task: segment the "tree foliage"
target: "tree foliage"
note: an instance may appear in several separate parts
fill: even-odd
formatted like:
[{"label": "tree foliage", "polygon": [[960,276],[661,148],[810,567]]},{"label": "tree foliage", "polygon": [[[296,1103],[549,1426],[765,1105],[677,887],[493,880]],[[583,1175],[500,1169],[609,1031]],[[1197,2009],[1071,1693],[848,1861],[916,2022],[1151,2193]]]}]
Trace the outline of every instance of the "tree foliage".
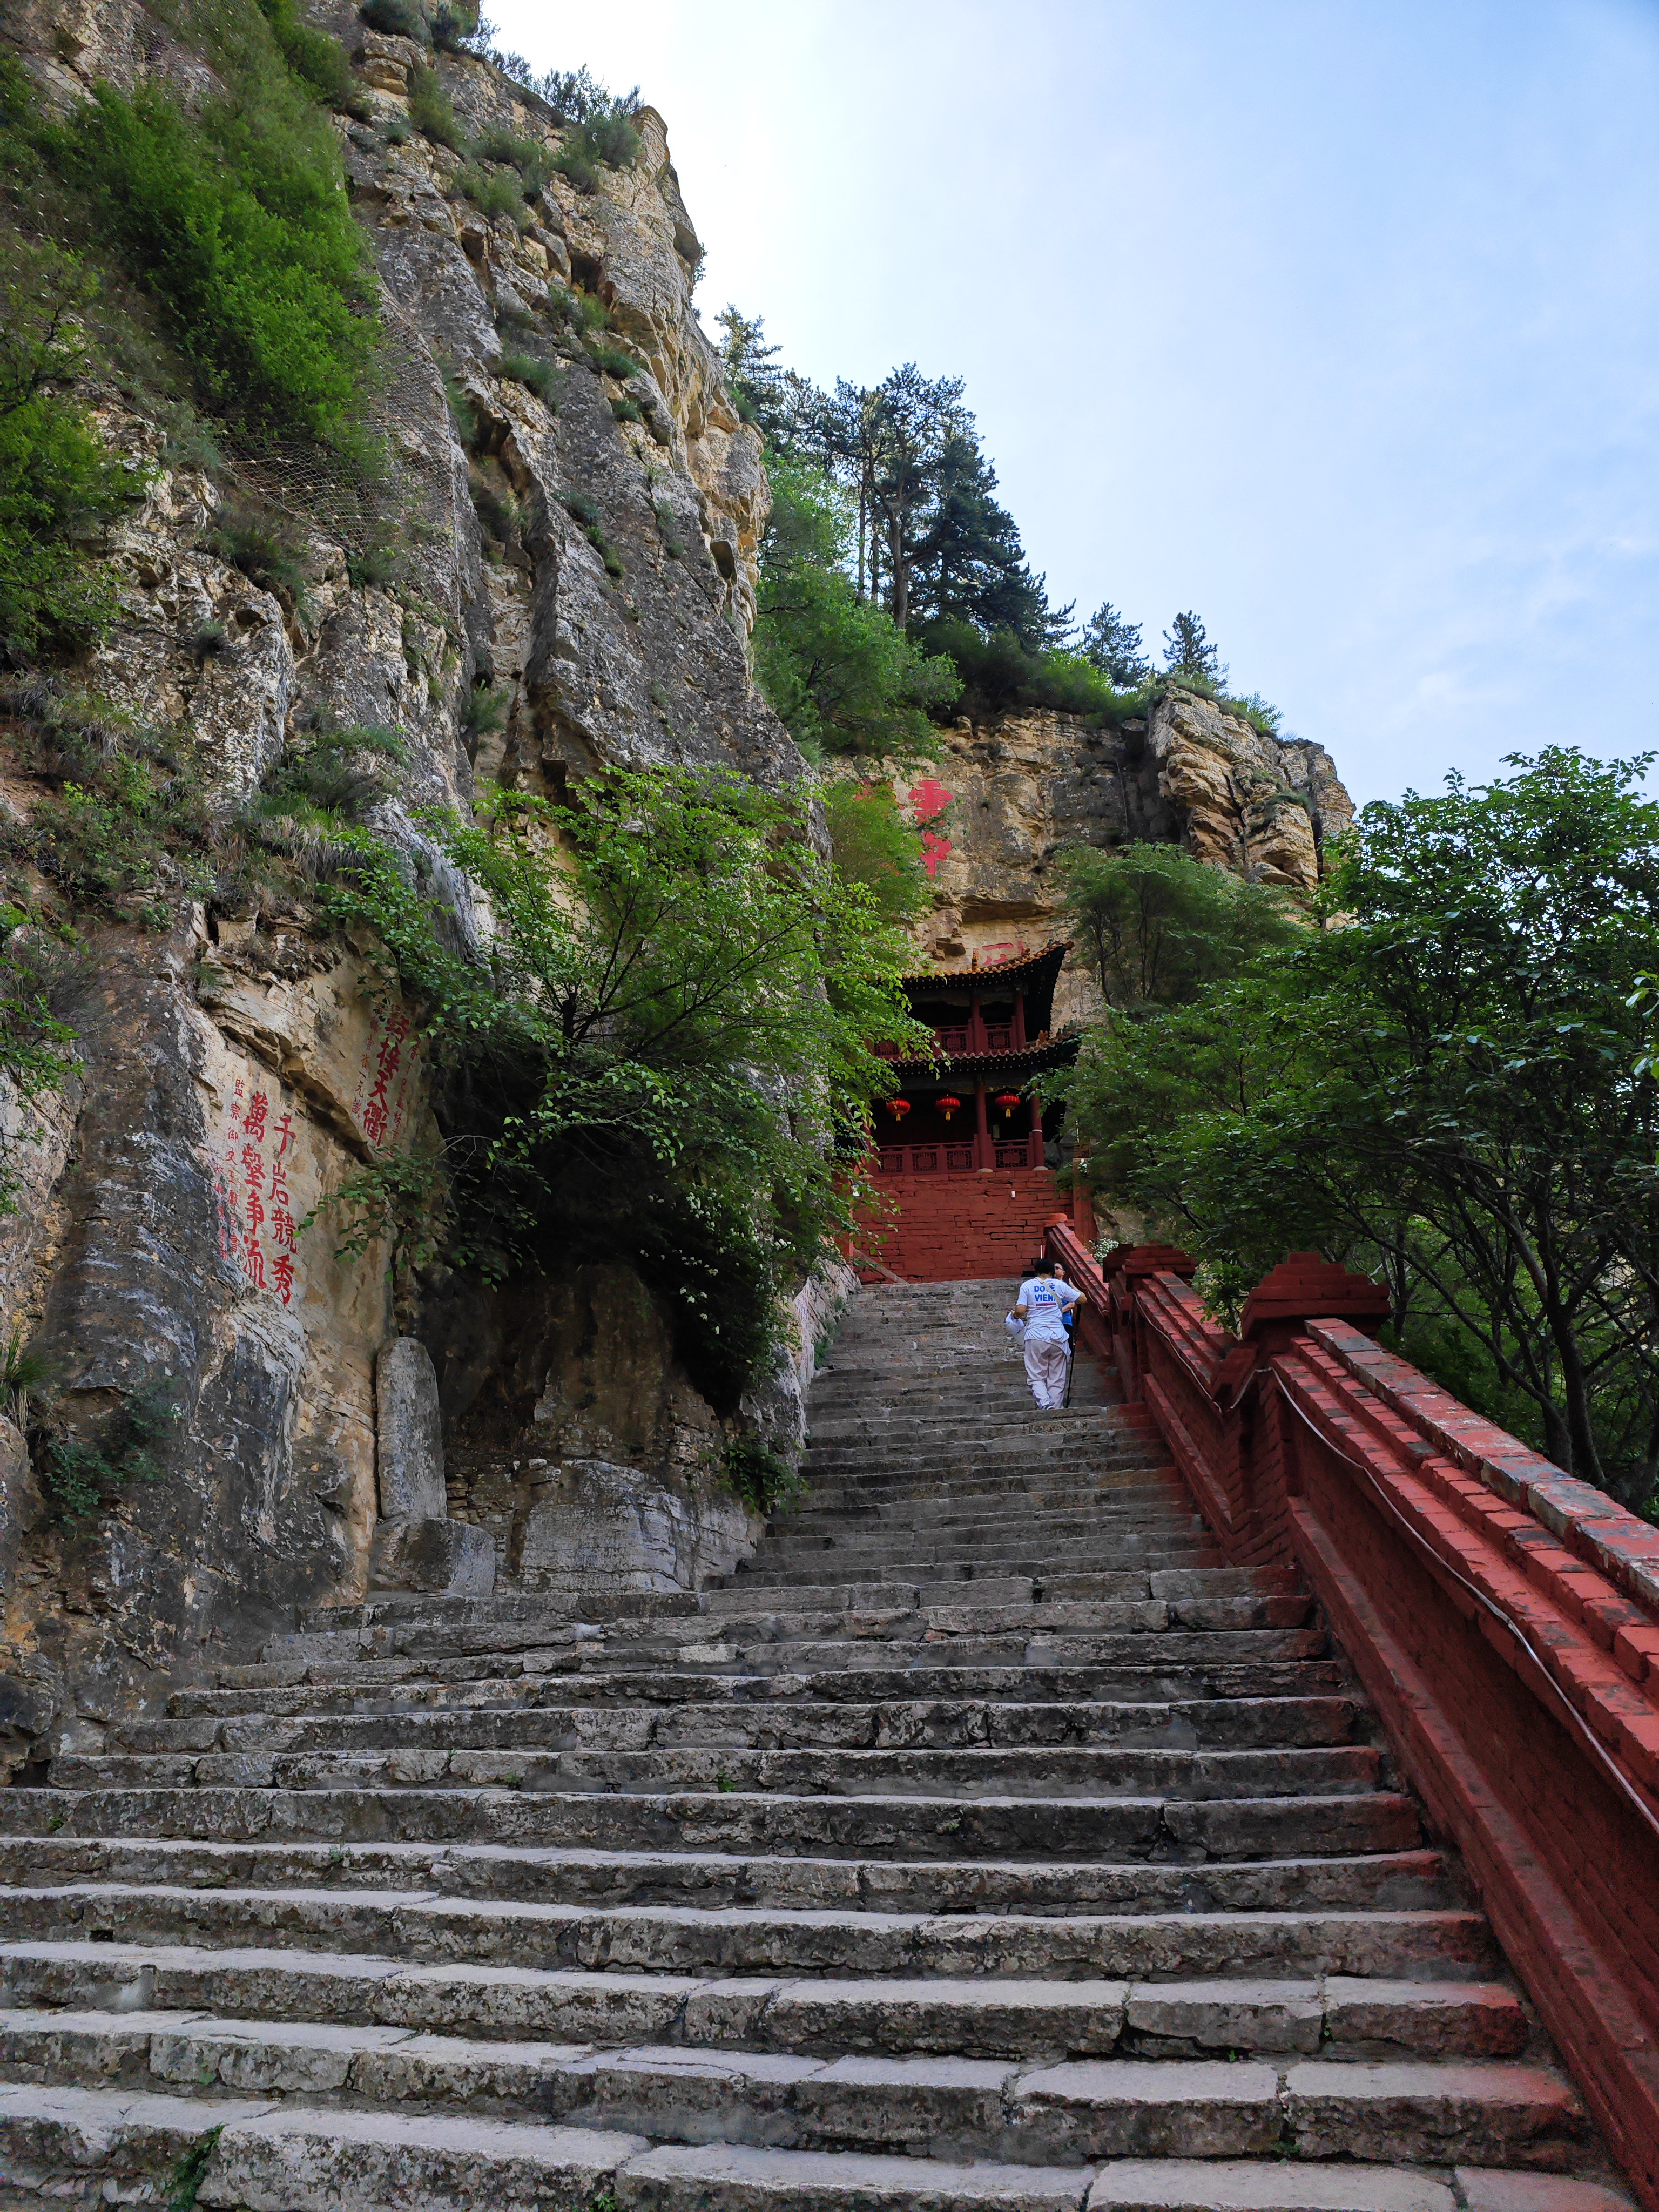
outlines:
[{"label": "tree foliage", "polygon": [[960,688],[950,660],[922,653],[883,609],[860,599],[844,567],[848,525],[844,500],[820,472],[799,461],[781,459],[772,469],[773,507],[761,549],[758,617],[754,635],[756,674],[766,696],[810,759],[840,753],[901,756],[930,752],[934,744],[929,709],[948,703]]},{"label": "tree foliage", "polygon": [[836,781],[825,787],[823,803],[835,866],[842,877],[866,890],[881,918],[901,928],[918,919],[931,903],[931,888],[924,866],[919,831],[902,816],[891,787],[886,785]]},{"label": "tree foliage", "polygon": [[1175,615],[1170,629],[1164,633],[1165,674],[1176,678],[1194,678],[1218,690],[1225,685],[1228,672],[1220,660],[1218,647],[1209,639],[1203,622],[1191,611]]},{"label": "tree foliage", "polygon": [[[838,1132],[857,1133],[890,1073],[872,1046],[917,1036],[897,981],[908,949],[865,888],[822,860],[807,834],[810,791],[772,797],[727,773],[659,770],[595,778],[568,806],[495,793],[488,822],[434,811],[422,817],[436,864],[425,880],[411,880],[392,849],[366,830],[348,833],[354,860],[329,897],[336,915],[377,933],[430,1041],[445,1152],[431,1166],[392,1160],[346,1188],[358,1248],[415,1195],[434,1204],[426,1237],[453,1262],[498,1279],[547,1264],[609,1257],[629,1259],[663,1298],[694,1379],[715,1404],[730,1407],[772,1345],[777,1298],[816,1264],[825,1234],[848,1217],[832,1144]],[[468,944],[443,887],[460,870],[486,900],[492,926],[483,945]]]},{"label": "tree foliage", "polygon": [[145,474],[108,453],[70,389],[87,366],[82,318],[97,287],[82,262],[55,247],[14,239],[0,289],[0,662],[21,662],[41,649],[75,645],[100,631],[113,612],[112,594],[84,550],[88,541],[141,496]]},{"label": "tree foliage", "polygon": [[1147,682],[1152,672],[1152,663],[1143,649],[1141,625],[1133,623],[1108,600],[1097,609],[1082,628],[1079,648],[1084,657],[1116,688],[1133,690]]},{"label": "tree foliage", "polygon": [[1242,972],[1266,948],[1290,944],[1296,927],[1282,896],[1199,860],[1171,845],[1139,844],[1114,849],[1076,847],[1060,855],[1067,923],[1089,951],[1105,1004],[1121,1012],[1186,1005]]},{"label": "tree foliage", "polygon": [[229,91],[191,115],[159,84],[142,86],[131,99],[104,83],[65,125],[33,128],[38,149],[77,189],[95,237],[158,301],[210,406],[269,430],[349,442],[359,421],[378,336],[363,238],[349,210],[339,144],[326,117],[283,58],[271,27],[251,5],[225,13],[222,59]]},{"label": "tree foliage", "polygon": [[1485,787],[1451,776],[1443,795],[1369,806],[1322,902],[1322,922],[1180,1003],[1101,1031],[1073,1078],[1073,1103],[1104,1187],[1188,1244],[1236,1296],[1291,1249],[1305,1246],[1387,1275],[1404,1346],[1443,1370],[1572,1471],[1640,1504],[1659,1484],[1659,1094],[1644,1059],[1640,981],[1659,926],[1659,805],[1639,793],[1650,757],[1607,764],[1554,747]]}]

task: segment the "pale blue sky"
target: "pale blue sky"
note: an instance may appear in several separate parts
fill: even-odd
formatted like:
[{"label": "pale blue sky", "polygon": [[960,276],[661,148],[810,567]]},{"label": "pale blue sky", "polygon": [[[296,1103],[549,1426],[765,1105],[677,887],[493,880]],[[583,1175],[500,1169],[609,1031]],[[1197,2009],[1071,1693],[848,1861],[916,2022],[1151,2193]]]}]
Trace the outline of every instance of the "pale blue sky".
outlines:
[{"label": "pale blue sky", "polygon": [[1109,597],[1158,637],[1176,609],[1195,608],[1230,660],[1234,684],[1278,702],[1296,732],[1326,743],[1359,799],[1495,771],[1503,753],[1565,740],[1611,754],[1659,743],[1659,0],[1042,0],[1019,7],[908,0],[638,0],[572,21],[530,0],[486,0],[503,36],[539,66],[587,64],[619,89],[635,82],[665,115],[688,204],[708,250],[699,303],[709,321],[729,298],[764,318],[788,361],[819,380],[875,380],[900,361],[960,375],[1035,565],[1084,612]]}]

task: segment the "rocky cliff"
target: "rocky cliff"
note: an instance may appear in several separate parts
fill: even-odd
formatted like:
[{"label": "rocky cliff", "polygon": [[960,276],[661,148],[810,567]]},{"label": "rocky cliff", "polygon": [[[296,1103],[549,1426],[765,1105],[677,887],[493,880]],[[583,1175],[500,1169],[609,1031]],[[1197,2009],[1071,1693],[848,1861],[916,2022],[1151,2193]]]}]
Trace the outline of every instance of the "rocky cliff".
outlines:
[{"label": "rocky cliff", "polygon": [[[38,1115],[12,1115],[24,1202],[0,1228],[0,1327],[46,1354],[64,1421],[87,1436],[132,1393],[161,1389],[176,1416],[161,1482],[128,1484],[113,1507],[73,1530],[49,1509],[15,1429],[0,1426],[0,1571],[6,1589],[0,1708],[13,1762],[95,1735],[113,1703],[204,1644],[251,1637],[295,1604],[360,1595],[395,1470],[377,1463],[376,1358],[401,1332],[425,1341],[443,1402],[452,1514],[487,1532],[502,1571],[597,1594],[678,1588],[746,1547],[753,1524],[717,1474],[724,1425],[685,1381],[649,1299],[626,1270],[561,1274],[516,1302],[442,1276],[393,1279],[385,1243],[343,1258],[329,1218],[303,1224],[343,1178],[389,1147],[433,1141],[418,1037],[361,951],[319,927],[300,887],[283,898],[133,900],[90,932],[58,995],[75,1029],[81,1073]],[[180,453],[160,411],[113,369],[90,393],[105,438],[153,468],[147,496],[109,544],[120,618],[85,665],[5,695],[3,805],[25,830],[48,788],[35,773],[43,716],[165,736],[187,756],[215,817],[228,818],[308,729],[379,724],[402,733],[407,766],[372,821],[429,881],[441,866],[410,817],[422,801],[467,802],[483,775],[547,792],[596,764],[718,761],[775,785],[803,764],[749,679],[756,546],[769,507],[757,435],[741,422],[690,303],[698,247],[656,114],[644,111],[637,164],[601,170],[592,192],[556,176],[519,220],[485,215],[460,191],[461,157],[406,124],[411,76],[432,63],[468,137],[496,125],[553,155],[562,135],[545,104],[478,60],[371,32],[346,8],[312,10],[355,59],[363,116],[337,118],[354,208],[371,239],[386,347],[376,420],[390,471],[369,483],[319,447],[229,439],[213,467]],[[21,0],[3,30],[49,109],[68,113],[100,78],[125,91],[158,80],[190,104],[215,90],[204,54],[137,0]],[[238,501],[277,519],[303,562],[304,592],[264,587],[215,549]],[[798,1357],[749,1409],[745,1427],[792,1440],[829,1286],[800,1301]],[[557,362],[544,397],[505,370],[532,326]],[[577,341],[569,316],[584,301],[606,327],[603,362]]]},{"label": "rocky cliff", "polygon": [[[1147,719],[1099,727],[1082,717],[1048,712],[1017,714],[982,727],[961,720],[944,734],[939,759],[924,772],[896,775],[894,787],[921,834],[936,902],[917,933],[927,956],[941,964],[986,963],[1048,942],[1063,932],[1057,855],[1070,845],[1112,846],[1132,842],[1176,842],[1200,860],[1256,881],[1305,891],[1319,882],[1329,844],[1352,819],[1353,806],[1325,749],[1306,741],[1269,735],[1201,695],[1174,690],[1155,701]],[[1097,994],[1086,967],[1073,959],[1063,969],[1054,1009],[1057,1024],[1097,1011]]]},{"label": "rocky cliff", "polygon": [[[549,1255],[543,1279],[505,1288],[400,1263],[385,1237],[345,1249],[326,1202],[368,1163],[437,1143],[419,1032],[367,943],[325,926],[305,872],[211,887],[164,852],[76,916],[75,945],[51,949],[67,908],[33,829],[63,799],[65,757],[168,759],[220,830],[330,730],[395,731],[404,758],[367,818],[466,931],[487,927],[418,823],[423,804],[466,805],[484,778],[552,795],[596,767],[719,763],[776,787],[805,765],[750,678],[757,550],[769,505],[761,454],[690,303],[700,249],[655,112],[641,112],[635,163],[539,183],[566,132],[543,100],[479,59],[364,27],[355,9],[327,0],[307,11],[350,56],[359,114],[335,118],[353,210],[368,237],[384,344],[371,421],[386,465],[368,474],[324,446],[227,433],[213,452],[120,361],[94,362],[84,395],[106,442],[149,471],[145,497],[104,544],[119,613],[94,650],[0,690],[0,789],[9,899],[45,916],[53,1002],[74,1030],[75,1073],[33,1109],[0,1097],[20,1204],[0,1221],[0,1334],[11,1342],[4,1409],[26,1419],[20,1346],[45,1362],[60,1436],[92,1452],[132,1405],[165,1407],[160,1468],[141,1454],[100,1512],[68,1520],[12,1421],[0,1419],[0,1770],[95,1743],[111,1711],[207,1648],[252,1641],[300,1605],[349,1601],[373,1583],[478,1587],[494,1575],[589,1604],[644,1602],[732,1565],[756,1529],[720,1472],[735,1438],[798,1444],[804,1381],[845,1279],[813,1280],[796,1299],[793,1352],[733,1417],[698,1396],[639,1277]],[[1305,886],[1349,805],[1328,759],[1177,692],[1120,731],[1049,714],[949,730],[930,773],[900,780],[939,894],[925,941],[941,962],[1041,942],[1056,931],[1054,854],[1069,842],[1165,837],[1252,876]],[[71,115],[101,80],[128,94],[150,82],[197,107],[216,92],[210,51],[141,0],[14,0],[0,33],[49,113]],[[458,144],[508,139],[539,155],[533,198],[492,215],[476,162],[410,120],[432,70]],[[286,543],[286,577],[235,553],[248,514]],[[1068,979],[1060,1018],[1087,1004]]]}]

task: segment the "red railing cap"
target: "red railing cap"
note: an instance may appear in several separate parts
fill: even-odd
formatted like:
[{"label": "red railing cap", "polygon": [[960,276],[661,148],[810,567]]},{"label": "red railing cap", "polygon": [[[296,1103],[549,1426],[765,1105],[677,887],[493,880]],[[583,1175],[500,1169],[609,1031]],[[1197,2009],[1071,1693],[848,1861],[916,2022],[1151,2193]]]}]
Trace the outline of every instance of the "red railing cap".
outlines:
[{"label": "red railing cap", "polygon": [[1137,1279],[1168,1271],[1189,1282],[1196,1273],[1197,1262],[1180,1249],[1165,1243],[1114,1247],[1102,1263],[1106,1271]]},{"label": "red railing cap", "polygon": [[1239,1336],[1245,1340],[1266,1327],[1328,1317],[1358,1322],[1387,1319],[1392,1304],[1386,1286],[1324,1260],[1316,1253],[1292,1253],[1265,1277],[1247,1298],[1240,1320]]}]

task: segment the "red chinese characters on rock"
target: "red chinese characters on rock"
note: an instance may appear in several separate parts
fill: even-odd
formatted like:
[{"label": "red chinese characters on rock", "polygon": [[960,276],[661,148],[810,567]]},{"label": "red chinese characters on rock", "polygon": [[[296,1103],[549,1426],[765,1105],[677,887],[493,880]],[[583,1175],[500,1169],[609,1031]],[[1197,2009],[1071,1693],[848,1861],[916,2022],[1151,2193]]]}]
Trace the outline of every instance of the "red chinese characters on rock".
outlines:
[{"label": "red chinese characters on rock", "polygon": [[920,830],[924,867],[930,879],[936,879],[939,866],[952,849],[952,840],[926,826],[953,803],[954,793],[931,777],[916,784],[910,791],[908,804]]},{"label": "red chinese characters on rock", "polygon": [[356,1119],[368,1141],[378,1150],[395,1144],[402,1133],[407,1115],[419,1043],[408,1015],[398,1010],[376,1013],[353,1103]]},{"label": "red chinese characters on rock", "polygon": [[298,1231],[289,1186],[295,1143],[293,1118],[267,1091],[250,1088],[246,1078],[235,1079],[225,1136],[214,1149],[214,1174],[222,1254],[255,1287],[272,1291],[284,1305],[291,1304],[295,1286],[295,1253]]}]

